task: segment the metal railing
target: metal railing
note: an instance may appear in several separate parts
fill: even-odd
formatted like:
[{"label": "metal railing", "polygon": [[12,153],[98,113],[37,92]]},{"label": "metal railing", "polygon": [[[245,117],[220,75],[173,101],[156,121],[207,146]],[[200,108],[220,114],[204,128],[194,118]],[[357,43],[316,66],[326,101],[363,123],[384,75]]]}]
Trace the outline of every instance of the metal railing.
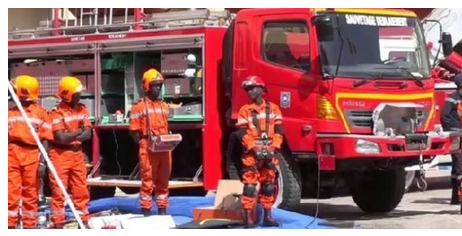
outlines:
[{"label": "metal railing", "polygon": [[228,26],[234,16],[228,10],[216,11],[211,11],[207,9],[203,9],[197,10],[193,8],[188,10],[146,14],[142,8],[53,8],[51,20],[43,20],[39,22],[39,27],[32,29],[15,29],[9,33],[9,39],[34,38],[59,36],[70,35],[80,35],[127,31],[153,29],[171,28],[193,26]]}]

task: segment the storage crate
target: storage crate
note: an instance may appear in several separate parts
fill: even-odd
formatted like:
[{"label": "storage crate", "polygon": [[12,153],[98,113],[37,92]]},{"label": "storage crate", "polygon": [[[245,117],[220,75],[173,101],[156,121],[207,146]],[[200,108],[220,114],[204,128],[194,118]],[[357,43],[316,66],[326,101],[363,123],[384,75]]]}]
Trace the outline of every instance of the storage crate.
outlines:
[{"label": "storage crate", "polygon": [[161,73],[164,75],[178,75],[185,72],[184,71],[188,68],[188,63],[186,60],[186,58],[188,54],[184,53],[176,53],[174,54],[163,54],[161,58]]},{"label": "storage crate", "polygon": [[191,80],[188,78],[173,78],[171,79],[166,79],[165,84],[165,86],[164,95],[168,96],[183,95],[190,94],[191,92]]}]

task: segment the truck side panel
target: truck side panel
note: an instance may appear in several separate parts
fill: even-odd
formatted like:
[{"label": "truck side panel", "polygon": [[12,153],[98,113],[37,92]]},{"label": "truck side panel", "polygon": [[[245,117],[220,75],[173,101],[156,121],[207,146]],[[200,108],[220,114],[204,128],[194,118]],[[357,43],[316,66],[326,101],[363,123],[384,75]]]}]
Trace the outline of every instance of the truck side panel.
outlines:
[{"label": "truck side panel", "polygon": [[217,188],[218,180],[222,178],[222,159],[223,152],[222,127],[226,127],[225,115],[226,109],[225,105],[224,86],[221,77],[222,73],[220,68],[222,57],[222,39],[226,29],[216,28],[206,28],[204,48],[205,70],[204,77],[206,94],[204,92],[205,100],[205,119],[203,131],[203,148],[204,186],[206,190]]}]

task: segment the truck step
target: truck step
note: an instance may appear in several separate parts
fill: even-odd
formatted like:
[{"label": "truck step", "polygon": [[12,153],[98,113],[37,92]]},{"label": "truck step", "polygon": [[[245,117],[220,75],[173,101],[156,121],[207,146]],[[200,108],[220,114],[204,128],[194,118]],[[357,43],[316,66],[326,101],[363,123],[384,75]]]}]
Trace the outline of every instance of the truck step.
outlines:
[{"label": "truck step", "polygon": [[[89,178],[88,177],[87,182],[89,186],[110,187],[116,186],[117,187],[134,187],[138,188],[141,187],[141,182],[140,180],[136,180],[112,179],[101,179],[101,177],[97,177],[95,178]],[[185,181],[180,181],[172,180],[170,181],[169,182],[169,189],[188,188],[199,187],[203,187],[203,182]]]}]

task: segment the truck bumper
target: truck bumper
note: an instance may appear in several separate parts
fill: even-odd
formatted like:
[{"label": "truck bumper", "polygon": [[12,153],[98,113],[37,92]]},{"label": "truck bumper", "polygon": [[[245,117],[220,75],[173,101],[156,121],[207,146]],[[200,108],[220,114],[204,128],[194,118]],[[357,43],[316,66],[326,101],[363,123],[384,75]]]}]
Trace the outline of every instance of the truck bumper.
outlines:
[{"label": "truck bumper", "polygon": [[425,134],[418,134],[406,136],[397,136],[393,137],[387,136],[363,135],[357,134],[317,134],[317,151],[318,155],[333,156],[337,159],[362,158],[374,158],[407,157],[420,156],[421,154],[426,157],[453,153],[461,151],[461,133],[457,132],[430,132]]}]

